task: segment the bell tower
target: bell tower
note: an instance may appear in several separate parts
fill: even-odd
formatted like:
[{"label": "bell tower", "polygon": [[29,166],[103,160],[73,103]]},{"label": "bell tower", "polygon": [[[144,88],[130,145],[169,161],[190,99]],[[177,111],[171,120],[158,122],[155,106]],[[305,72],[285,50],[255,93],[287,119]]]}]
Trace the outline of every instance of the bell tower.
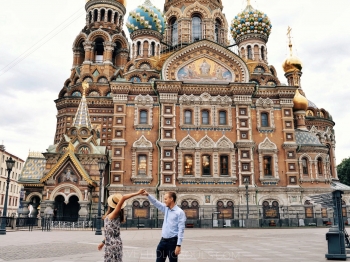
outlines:
[{"label": "bell tower", "polygon": [[164,9],[167,25],[165,32],[165,36],[163,40],[165,42],[168,49],[174,49],[205,39],[213,41],[221,45],[226,46],[228,45],[228,41],[227,37],[228,33],[228,24],[225,16],[222,12],[223,8],[221,0],[180,0],[176,1],[166,0],[164,7]]}]

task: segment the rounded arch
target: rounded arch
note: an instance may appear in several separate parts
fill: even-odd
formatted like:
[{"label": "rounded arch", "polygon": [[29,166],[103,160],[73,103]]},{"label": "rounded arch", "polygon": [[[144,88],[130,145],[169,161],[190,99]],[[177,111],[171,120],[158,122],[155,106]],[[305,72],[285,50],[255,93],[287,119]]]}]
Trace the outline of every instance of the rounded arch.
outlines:
[{"label": "rounded arch", "polygon": [[307,161],[312,161],[312,158],[306,153],[302,154],[299,158],[299,162],[300,161],[304,158],[307,158],[309,160]]},{"label": "rounded arch", "polygon": [[200,14],[203,19],[206,19],[211,17],[211,12],[208,7],[205,6],[197,2],[195,2],[184,9],[183,14],[186,18],[192,17],[195,14]]},{"label": "rounded arch", "polygon": [[[70,195],[75,194],[78,197],[79,201],[83,201],[84,199],[83,195],[79,188],[76,186],[72,184],[69,184],[65,183],[58,186],[51,192],[50,199],[52,201],[54,201],[56,196],[60,195],[64,196],[64,197],[68,204],[69,197],[68,199],[68,196],[72,196]],[[69,194],[69,195],[63,194],[62,192],[58,192],[63,189],[65,188],[69,188],[73,190],[74,192]]]},{"label": "rounded arch", "polygon": [[[127,81],[133,82],[136,83],[144,82],[142,80],[142,76],[137,74],[131,74],[133,75],[129,76]],[[141,80],[139,81],[134,81],[136,80]]]},{"label": "rounded arch", "polygon": [[118,34],[114,35],[112,37],[112,42],[114,43],[118,42],[120,43],[122,48],[124,49],[128,49],[129,45],[126,39],[122,35]]},{"label": "rounded arch", "polygon": [[35,196],[39,197],[41,201],[42,199],[42,195],[40,193],[36,192],[34,192],[30,193],[26,198],[26,201],[30,202],[31,198],[33,198]]},{"label": "rounded arch", "polygon": [[63,87],[60,92],[58,97],[60,98],[64,98],[64,97],[67,93],[67,91],[66,87]]},{"label": "rounded arch", "polygon": [[74,88],[71,90],[70,89],[69,96],[73,96],[73,95],[75,92],[79,92],[80,93],[80,97],[83,92],[82,88],[80,87],[76,87]]},{"label": "rounded arch", "polygon": [[226,200],[226,204],[229,200],[230,201],[234,202],[232,203],[235,204],[235,201],[233,197],[231,196],[233,195],[218,195],[220,196],[215,196],[212,200],[212,202],[215,206],[219,200],[220,201],[221,201],[225,203]]},{"label": "rounded arch", "polygon": [[64,82],[64,86],[67,87],[69,86],[72,80],[70,78],[68,79]]},{"label": "rounded arch", "polygon": [[81,32],[75,39],[73,43],[73,48],[78,48],[81,44],[81,43],[86,41],[88,37],[85,33]]},{"label": "rounded arch", "polygon": [[201,198],[195,195],[185,195],[183,196],[178,196],[177,200],[176,202],[181,205],[182,202],[185,201],[193,203],[191,202],[196,201],[197,201],[199,205],[200,206],[204,205],[204,199]]},{"label": "rounded arch", "polygon": [[168,25],[170,20],[175,17],[177,20],[183,16],[183,14],[181,10],[182,9],[176,8],[178,7],[171,6],[166,13],[165,16],[166,18],[167,16],[168,20],[167,19]]},{"label": "rounded arch", "polygon": [[134,62],[131,61],[127,63],[125,67],[125,72],[127,72],[131,70],[130,68],[133,66],[135,67],[135,66]]},{"label": "rounded arch", "polygon": [[140,69],[140,66],[143,64],[147,63],[150,67],[151,69],[152,67],[152,66],[151,62],[147,59],[142,59],[138,61],[135,66],[137,69]]},{"label": "rounded arch", "polygon": [[228,28],[228,24],[226,19],[224,15],[222,14],[221,10],[215,10],[212,15],[212,17],[215,21],[218,20],[220,21],[222,26],[224,29]]},{"label": "rounded arch", "polygon": [[99,29],[93,32],[89,35],[87,40],[90,41],[94,41],[98,38],[102,38],[105,42],[110,42],[112,40],[110,35],[105,31],[101,29]]},{"label": "rounded arch", "polygon": [[285,205],[284,201],[279,197],[277,196],[263,196],[259,199],[258,204],[260,206],[261,206],[264,204],[262,203],[266,201],[272,204],[273,201],[277,201],[280,207]]}]

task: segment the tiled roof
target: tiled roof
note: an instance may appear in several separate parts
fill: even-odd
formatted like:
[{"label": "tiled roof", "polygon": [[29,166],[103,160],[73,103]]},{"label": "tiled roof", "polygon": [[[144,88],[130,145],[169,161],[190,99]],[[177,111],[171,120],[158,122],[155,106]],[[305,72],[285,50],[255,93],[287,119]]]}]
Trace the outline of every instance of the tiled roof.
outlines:
[{"label": "tiled roof", "polygon": [[46,161],[45,157],[40,153],[38,153],[30,152],[28,157],[24,165],[22,172],[18,181],[21,182],[38,183],[43,176],[43,172],[45,171]]},{"label": "tiled roof", "polygon": [[350,190],[350,186],[346,185],[336,181],[332,181],[331,185],[332,189],[337,190]]},{"label": "tiled roof", "polygon": [[296,139],[296,143],[300,145],[312,145],[323,146],[320,142],[317,136],[313,134],[308,131],[295,130]]}]

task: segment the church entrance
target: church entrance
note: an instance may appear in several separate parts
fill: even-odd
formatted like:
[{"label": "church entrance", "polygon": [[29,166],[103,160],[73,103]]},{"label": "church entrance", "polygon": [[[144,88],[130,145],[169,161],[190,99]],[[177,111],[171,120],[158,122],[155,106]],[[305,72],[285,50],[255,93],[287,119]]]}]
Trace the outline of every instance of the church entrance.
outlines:
[{"label": "church entrance", "polygon": [[53,221],[66,221],[73,222],[77,221],[79,217],[78,213],[80,208],[80,204],[77,202],[79,201],[78,197],[73,195],[69,199],[68,203],[66,205],[64,197],[60,195],[55,198],[54,213]]}]

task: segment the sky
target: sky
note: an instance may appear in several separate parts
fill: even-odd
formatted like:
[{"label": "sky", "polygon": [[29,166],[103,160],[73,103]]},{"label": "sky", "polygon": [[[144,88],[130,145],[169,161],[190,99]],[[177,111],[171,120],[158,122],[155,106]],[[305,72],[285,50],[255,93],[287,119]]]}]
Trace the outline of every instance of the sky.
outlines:
[{"label": "sky", "polygon": [[[7,151],[26,160],[29,151],[45,152],[49,145],[53,144],[56,122],[56,108],[54,102],[65,81],[69,77],[72,64],[72,45],[75,38],[85,25],[85,0],[30,0],[2,1],[0,12],[0,142],[6,146]],[[319,108],[323,108],[330,112],[335,122],[337,164],[343,159],[350,157],[350,136],[347,132],[350,126],[350,91],[347,83],[350,70],[350,31],[348,27],[348,15],[350,11],[349,0],[295,0],[291,1],[271,0],[251,0],[253,7],[266,13],[269,17],[273,26],[271,35],[267,44],[269,64],[274,65],[278,72],[278,77],[282,83],[287,83],[281,66],[288,53],[287,27],[292,27],[294,51],[303,62],[302,87],[308,99],[314,102]],[[229,23],[246,6],[246,0],[222,0],[226,17]],[[130,11],[145,0],[128,0],[126,19]],[[151,0],[159,9],[163,10],[164,0]]]}]

